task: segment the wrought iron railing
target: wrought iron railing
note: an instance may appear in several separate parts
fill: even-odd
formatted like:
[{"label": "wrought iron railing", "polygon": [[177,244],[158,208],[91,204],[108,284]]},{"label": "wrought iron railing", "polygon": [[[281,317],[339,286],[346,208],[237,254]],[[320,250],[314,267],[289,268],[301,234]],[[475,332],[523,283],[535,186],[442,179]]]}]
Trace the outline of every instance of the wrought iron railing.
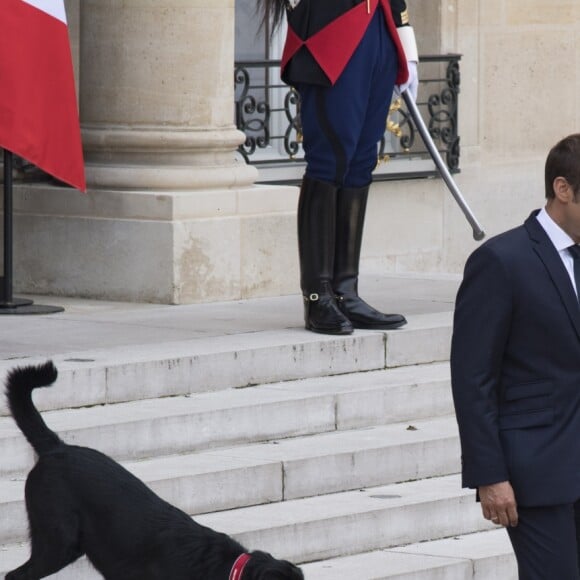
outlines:
[{"label": "wrought iron railing", "polygon": [[[300,170],[304,165],[300,127],[300,100],[296,91],[281,82],[279,76],[279,61],[240,61],[235,64],[235,113],[237,127],[246,134],[246,142],[239,147],[239,153],[247,163],[257,166],[260,170],[293,166]],[[452,173],[459,172],[460,150],[460,138],[458,134],[458,98],[460,90],[460,74],[459,65],[461,54],[425,55],[420,57],[419,73],[420,83],[417,103],[433,139]],[[374,178],[380,180],[430,176],[436,174],[436,170],[411,118],[400,99],[392,103],[384,136],[377,147],[378,165]],[[295,177],[277,179],[280,182],[294,182]]]}]

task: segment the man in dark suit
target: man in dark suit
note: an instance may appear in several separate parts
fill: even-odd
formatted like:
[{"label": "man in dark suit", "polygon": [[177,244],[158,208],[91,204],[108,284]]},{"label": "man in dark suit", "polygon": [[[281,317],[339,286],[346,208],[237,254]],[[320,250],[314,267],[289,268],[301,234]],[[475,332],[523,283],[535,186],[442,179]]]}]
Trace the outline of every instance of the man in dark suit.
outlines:
[{"label": "man in dark suit", "polygon": [[576,580],[580,579],[576,522],[580,513],[580,310],[578,295],[580,287],[580,133],[564,138],[549,152],[545,169],[546,207],[533,212],[523,225],[489,240],[469,257],[456,301],[451,356],[452,387],[461,440],[463,486],[477,489],[484,517],[507,528],[517,558],[520,580]]}]

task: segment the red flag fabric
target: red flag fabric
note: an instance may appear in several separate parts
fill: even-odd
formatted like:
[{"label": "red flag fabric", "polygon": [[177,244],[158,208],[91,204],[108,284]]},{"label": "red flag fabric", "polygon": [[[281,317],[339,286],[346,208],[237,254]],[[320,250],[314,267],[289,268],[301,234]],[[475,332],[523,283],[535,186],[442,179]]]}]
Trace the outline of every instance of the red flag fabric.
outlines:
[{"label": "red flag fabric", "polygon": [[0,0],[0,146],[22,157],[58,179],[73,186],[82,191],[86,191],[83,154],[73,69],[67,25],[63,0]]}]

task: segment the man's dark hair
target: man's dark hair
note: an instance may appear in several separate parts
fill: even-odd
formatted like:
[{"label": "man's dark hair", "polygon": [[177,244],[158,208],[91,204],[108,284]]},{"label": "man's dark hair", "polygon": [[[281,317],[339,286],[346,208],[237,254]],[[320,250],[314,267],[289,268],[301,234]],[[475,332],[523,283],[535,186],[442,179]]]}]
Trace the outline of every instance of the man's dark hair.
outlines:
[{"label": "man's dark hair", "polygon": [[580,193],[580,133],[576,133],[568,136],[555,145],[550,151],[547,158],[545,168],[545,182],[546,198],[551,200],[555,196],[553,188],[554,181],[558,176],[566,179],[573,191],[575,199]]},{"label": "man's dark hair", "polygon": [[286,0],[257,0],[257,10],[261,15],[261,19],[260,28],[268,30],[270,36],[272,36],[282,21],[286,7]]}]

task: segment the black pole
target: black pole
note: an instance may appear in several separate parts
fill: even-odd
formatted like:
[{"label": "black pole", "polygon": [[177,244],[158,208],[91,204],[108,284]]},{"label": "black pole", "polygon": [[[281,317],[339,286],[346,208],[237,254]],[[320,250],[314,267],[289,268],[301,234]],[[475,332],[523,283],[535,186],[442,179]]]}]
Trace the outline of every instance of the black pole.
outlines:
[{"label": "black pole", "polygon": [[3,289],[3,302],[7,305],[11,305],[13,300],[13,251],[12,247],[13,231],[13,179],[12,175],[13,159],[12,152],[5,149],[4,152],[4,244]]},{"label": "black pole", "polygon": [[21,314],[50,314],[64,311],[62,307],[35,305],[32,300],[24,299],[14,299],[13,294],[13,174],[13,153],[4,148],[4,258],[2,284],[2,294],[0,298],[0,315]]}]

